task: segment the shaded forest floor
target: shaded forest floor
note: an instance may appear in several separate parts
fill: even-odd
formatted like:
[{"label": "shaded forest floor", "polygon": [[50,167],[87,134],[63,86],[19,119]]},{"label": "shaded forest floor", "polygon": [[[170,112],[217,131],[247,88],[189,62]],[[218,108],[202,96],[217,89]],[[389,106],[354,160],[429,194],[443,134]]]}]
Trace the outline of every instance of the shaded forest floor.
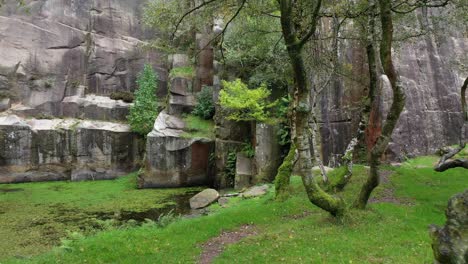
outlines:
[{"label": "shaded forest floor", "polygon": [[[399,167],[385,167],[385,177],[375,193],[367,211],[352,211],[343,223],[336,223],[328,214],[309,204],[299,177],[292,177],[291,198],[283,202],[275,201],[273,188],[265,197],[250,199],[231,198],[225,209],[216,204],[210,207],[211,214],[194,218],[178,218],[168,215],[164,223],[150,222],[136,227],[127,225],[107,228],[88,237],[75,233],[62,240],[62,245],[47,253],[30,258],[23,257],[3,258],[3,263],[192,263],[200,262],[207,263],[422,263],[432,263],[432,253],[428,231],[428,224],[443,224],[445,220],[444,211],[451,196],[468,188],[467,170],[456,169],[441,173],[433,172],[432,165],[437,159],[433,157],[421,157],[404,163]],[[367,169],[363,166],[355,166],[355,177],[342,195],[350,205],[366,176]],[[42,192],[43,197],[28,198],[24,203],[61,199],[62,203],[77,203],[73,206],[84,206],[82,202],[54,197]],[[91,182],[78,184],[88,184],[89,196],[100,195]],[[0,240],[3,247],[16,238],[9,238],[1,233]],[[36,184],[12,186],[16,188],[36,188]],[[5,206],[5,193],[0,195],[0,205]],[[160,190],[145,190],[145,196]],[[101,203],[113,202],[102,198]],[[6,195],[15,195],[21,192],[11,192]],[[11,202],[19,197],[9,197]],[[27,214],[22,208],[18,213]],[[3,231],[6,225],[0,222]],[[41,239],[37,236],[30,239]]]}]

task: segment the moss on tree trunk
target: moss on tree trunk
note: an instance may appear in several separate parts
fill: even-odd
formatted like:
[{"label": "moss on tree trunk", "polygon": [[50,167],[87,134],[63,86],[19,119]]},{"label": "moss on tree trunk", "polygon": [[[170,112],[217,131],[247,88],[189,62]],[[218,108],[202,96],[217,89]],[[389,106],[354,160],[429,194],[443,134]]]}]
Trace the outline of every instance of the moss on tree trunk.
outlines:
[{"label": "moss on tree trunk", "polygon": [[278,172],[275,178],[275,184],[276,198],[280,200],[287,198],[288,194],[288,189],[290,182],[290,178],[293,171],[295,155],[296,149],[294,145],[295,144],[292,144],[289,151],[287,156],[286,156],[278,170]]},{"label": "moss on tree trunk", "polygon": [[370,196],[373,191],[379,184],[379,172],[380,158],[384,153],[391,139],[391,136],[397,123],[405,104],[405,98],[398,75],[393,64],[392,55],[393,31],[393,22],[392,17],[391,2],[386,0],[379,0],[380,10],[380,15],[382,27],[380,46],[380,56],[384,72],[387,76],[390,82],[393,94],[393,101],[381,134],[378,138],[376,143],[372,149],[370,155],[370,171],[369,176],[365,184],[363,185],[358,198],[355,203],[355,207],[362,209],[366,207]]},{"label": "moss on tree trunk", "polygon": [[295,132],[293,136],[293,142],[297,148],[299,157],[298,161],[299,165],[299,171],[309,199],[312,203],[333,215],[339,217],[343,215],[345,208],[343,200],[327,193],[319,186],[312,173],[312,158],[308,130],[309,132],[308,122],[311,114],[310,97],[310,88],[307,81],[304,60],[302,54],[303,48],[305,44],[315,32],[321,4],[320,0],[316,4],[311,19],[314,22],[308,28],[304,28],[294,23],[300,16],[304,10],[300,10],[300,5],[296,5],[293,0],[278,0],[281,14],[281,26],[294,76],[294,87],[293,108],[292,121],[295,126]]}]

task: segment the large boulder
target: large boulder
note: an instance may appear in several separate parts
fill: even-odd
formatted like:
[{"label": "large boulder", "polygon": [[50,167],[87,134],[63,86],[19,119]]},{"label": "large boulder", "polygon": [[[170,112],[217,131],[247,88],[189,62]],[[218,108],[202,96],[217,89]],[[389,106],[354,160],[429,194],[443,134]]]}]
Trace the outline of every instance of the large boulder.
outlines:
[{"label": "large boulder", "polygon": [[432,225],[430,228],[430,232],[432,239],[432,246],[436,262],[436,263],[447,264],[465,264],[468,260],[468,190],[464,190],[466,192],[453,196],[450,200],[445,214],[447,219],[445,226],[439,227]]},{"label": "large boulder", "polygon": [[[226,188],[230,188],[234,187],[235,183],[235,170],[232,176],[230,173],[233,173],[228,171],[228,163],[233,163],[232,156],[241,151],[244,143],[236,141],[221,140],[217,138],[215,141],[215,172],[214,187],[221,189]],[[234,159],[234,164],[236,161]],[[232,166],[232,164],[229,165]]]},{"label": "large boulder", "polygon": [[205,189],[205,190],[199,193],[194,196],[189,200],[190,206],[193,209],[198,209],[206,207],[211,204],[215,202],[219,199],[220,195],[216,190],[212,189]]}]

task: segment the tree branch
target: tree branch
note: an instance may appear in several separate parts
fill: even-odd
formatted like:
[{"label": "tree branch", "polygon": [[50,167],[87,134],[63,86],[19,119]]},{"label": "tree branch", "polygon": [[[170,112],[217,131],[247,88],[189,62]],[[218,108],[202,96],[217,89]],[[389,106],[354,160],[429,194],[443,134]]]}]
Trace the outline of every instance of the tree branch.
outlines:
[{"label": "tree branch", "polygon": [[185,18],[189,15],[205,6],[219,0],[210,0],[206,2],[204,2],[188,11],[182,15],[182,16],[176,24],[176,25],[171,37],[171,40],[174,40],[176,34],[181,24]]},{"label": "tree branch", "polygon": [[319,13],[321,8],[322,1],[320,0],[318,0],[314,9],[312,16],[312,24],[310,28],[308,33],[298,42],[299,49],[303,47],[309,40],[314,34],[316,32],[317,22],[319,17]]}]

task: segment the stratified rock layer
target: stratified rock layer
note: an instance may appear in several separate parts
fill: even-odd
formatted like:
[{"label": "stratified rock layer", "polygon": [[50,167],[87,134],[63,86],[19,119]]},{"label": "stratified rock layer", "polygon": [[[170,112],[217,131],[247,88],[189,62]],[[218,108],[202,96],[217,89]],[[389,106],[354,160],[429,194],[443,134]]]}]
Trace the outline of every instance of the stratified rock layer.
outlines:
[{"label": "stratified rock layer", "polygon": [[191,138],[184,133],[185,125],[184,121],[175,116],[168,115],[164,110],[159,115],[155,122],[153,131],[147,135],[145,169],[139,177],[139,188],[168,187],[194,186],[196,185],[208,185],[212,183],[212,173],[210,159],[214,151],[214,141],[206,138]]},{"label": "stratified rock layer", "polygon": [[22,119],[16,116],[11,115],[0,117],[0,183],[61,180],[83,180],[110,179],[130,173],[138,168],[138,163],[141,158],[143,148],[142,139],[130,131],[128,125],[97,121],[86,121],[74,119],[53,119],[49,120],[27,119]]},{"label": "stratified rock layer", "polygon": [[16,103],[36,109],[44,114],[56,116],[56,104],[62,101],[65,97],[90,94],[105,96],[117,91],[132,91],[136,90],[135,79],[145,63],[151,63],[158,73],[159,81],[159,95],[163,96],[167,91],[167,83],[166,56],[159,52],[139,48],[146,40],[155,36],[155,32],[145,32],[140,22],[144,0],[131,1],[115,0],[106,1],[100,0],[95,1],[87,0],[75,1],[59,0],[27,1],[24,6],[18,6],[16,1],[7,1],[0,9],[0,81],[0,94],[11,99]]}]

